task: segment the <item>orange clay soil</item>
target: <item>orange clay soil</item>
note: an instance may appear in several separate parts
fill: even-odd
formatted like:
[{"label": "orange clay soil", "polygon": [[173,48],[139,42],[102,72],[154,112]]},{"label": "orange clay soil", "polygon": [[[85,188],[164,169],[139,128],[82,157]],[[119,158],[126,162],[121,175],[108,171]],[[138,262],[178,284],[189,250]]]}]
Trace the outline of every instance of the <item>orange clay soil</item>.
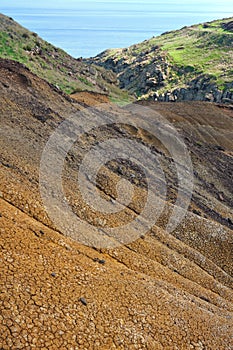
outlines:
[{"label": "orange clay soil", "polygon": [[[66,96],[31,73],[18,63],[0,60],[1,145],[0,225],[1,266],[0,291],[0,350],[28,349],[107,350],[147,349],[151,350],[170,349],[229,350],[233,348],[232,335],[233,327],[232,200],[232,149],[233,113],[231,108],[204,103],[146,104],[149,108],[160,113],[176,126],[186,143],[192,158],[195,182],[192,200],[185,218],[171,235],[165,229],[167,219],[173,209],[177,188],[175,176],[170,169],[169,157],[161,144],[144,130],[123,125],[95,130],[81,138],[71,149],[64,164],[65,194],[74,212],[84,220],[102,229],[109,225],[116,227],[134,219],[142,209],[146,199],[147,188],[138,169],[132,168],[121,160],[111,162],[101,169],[98,179],[98,191],[105,200],[114,200],[117,195],[116,186],[120,179],[132,179],[134,194],[132,201],[124,211],[110,216],[94,212],[93,208],[86,205],[77,187],[77,167],[90,146],[111,136],[118,137],[125,135],[142,142],[164,157],[163,167],[169,187],[167,197],[162,199],[165,203],[165,208],[160,218],[150,231],[129,244],[114,248],[97,249],[80,244],[78,240],[62,235],[49,218],[42,203],[39,190],[39,170],[41,155],[49,136],[64,119],[82,109],[84,105],[95,105],[95,97],[83,101]],[[109,103],[103,107],[108,113],[128,115],[130,108],[121,109]],[[92,232],[81,232],[87,236]],[[80,232],[75,232],[74,237],[79,236]]]},{"label": "orange clay soil", "polygon": [[108,96],[100,93],[97,93],[85,91],[83,92],[77,92],[70,95],[73,99],[77,100],[77,101],[85,106],[94,106],[103,103],[109,103],[109,99]]}]

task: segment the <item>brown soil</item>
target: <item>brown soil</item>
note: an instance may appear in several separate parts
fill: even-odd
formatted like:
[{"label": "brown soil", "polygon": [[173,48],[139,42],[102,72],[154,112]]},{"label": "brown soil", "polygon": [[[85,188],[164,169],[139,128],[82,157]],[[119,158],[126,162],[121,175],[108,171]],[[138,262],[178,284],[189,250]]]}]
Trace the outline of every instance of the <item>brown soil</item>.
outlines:
[{"label": "brown soil", "polygon": [[72,94],[71,97],[81,103],[88,106],[94,106],[103,103],[109,103],[109,99],[108,96],[103,94],[85,91],[84,92],[80,92]]},{"label": "brown soil", "polygon": [[[179,129],[191,154],[194,168],[195,186],[192,202],[184,220],[171,235],[164,230],[166,219],[172,209],[177,187],[174,175],[169,166],[169,156],[157,140],[143,130],[138,130],[124,126],[94,130],[90,135],[85,135],[70,151],[65,163],[66,195],[74,211],[83,219],[97,225],[109,220],[114,227],[133,219],[143,205],[146,189],[137,171],[122,163],[119,174],[119,164],[113,162],[104,168],[99,178],[99,190],[104,198],[112,199],[116,197],[115,184],[122,177],[127,179],[129,170],[134,174],[133,188],[135,192],[133,201],[124,211],[113,217],[104,217],[89,207],[84,210],[84,203],[76,184],[77,166],[90,145],[110,136],[119,137],[125,134],[142,142],[164,157],[164,168],[169,186],[167,205],[159,221],[148,233],[129,244],[112,249],[97,249],[85,246],[59,233],[47,215],[39,194],[39,167],[42,152],[49,137],[58,125],[67,117],[83,109],[83,105],[93,105],[100,99],[82,94],[71,98],[60,93],[19,64],[0,60],[1,141],[0,228],[1,264],[0,295],[0,349],[6,350],[27,349],[101,349],[106,350],[119,349],[175,349],[184,350],[189,349],[232,350],[233,312],[232,215],[232,151],[233,111],[229,108],[204,103],[150,104],[146,105],[162,114]],[[129,108],[122,109],[109,104],[103,108],[114,114],[128,115]]]}]

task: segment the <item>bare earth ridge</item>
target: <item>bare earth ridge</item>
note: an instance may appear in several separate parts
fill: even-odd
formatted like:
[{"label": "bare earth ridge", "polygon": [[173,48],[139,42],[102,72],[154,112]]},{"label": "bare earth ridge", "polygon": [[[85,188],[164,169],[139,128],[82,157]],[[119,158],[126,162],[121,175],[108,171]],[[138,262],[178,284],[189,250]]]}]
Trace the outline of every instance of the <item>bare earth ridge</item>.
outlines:
[{"label": "bare earth ridge", "polygon": [[[142,209],[145,202],[147,187],[145,179],[138,169],[120,159],[108,163],[101,169],[98,179],[98,190],[103,198],[113,202],[117,195],[116,187],[120,179],[131,181],[134,193],[131,203],[122,211],[113,216],[93,211],[92,207],[85,204],[77,185],[77,170],[85,154],[91,146],[110,137],[134,139],[150,148],[153,154],[161,156],[168,192],[165,198],[161,195],[161,199],[165,204],[163,213],[148,233],[129,243],[115,248],[97,248],[81,244],[78,239],[64,236],[55,226],[45,210],[39,191],[39,171],[41,156],[47,140],[60,123],[71,115],[81,112],[84,107],[97,105],[98,97],[91,93],[81,93],[70,97],[60,92],[16,62],[0,59],[1,142],[0,223],[1,270],[0,287],[0,350],[31,349],[82,349],[146,349],[150,350],[169,349],[229,350],[233,348],[232,334],[233,330],[232,197],[233,111],[231,107],[201,102],[178,103],[174,104],[142,102],[140,105],[160,114],[177,129],[184,140],[191,156],[194,170],[194,191],[189,208],[184,219],[171,234],[165,228],[168,217],[173,209],[177,193],[177,180],[173,170],[171,157],[158,140],[143,129],[122,125],[94,129],[75,143],[64,161],[64,191],[72,210],[83,220],[104,230],[106,226],[118,227],[133,219]],[[130,107],[120,108],[103,100],[99,111],[113,115],[130,116]],[[75,238],[82,234],[89,236],[92,232],[74,232]]]}]

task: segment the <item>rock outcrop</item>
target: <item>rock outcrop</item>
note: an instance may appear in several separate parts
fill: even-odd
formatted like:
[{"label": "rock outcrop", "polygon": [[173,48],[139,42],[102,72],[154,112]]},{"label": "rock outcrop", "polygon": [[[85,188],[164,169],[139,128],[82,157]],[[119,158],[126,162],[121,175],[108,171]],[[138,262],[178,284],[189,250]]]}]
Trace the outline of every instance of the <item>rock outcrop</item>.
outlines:
[{"label": "rock outcrop", "polygon": [[223,91],[218,89],[218,87],[212,77],[204,75],[205,76],[201,75],[196,78],[188,83],[186,87],[178,88],[161,94],[157,93],[153,94],[150,96],[153,100],[158,101],[174,102],[177,101],[204,101],[220,103],[228,103],[233,105],[233,82],[228,84],[228,85]]},{"label": "rock outcrop", "polygon": [[118,49],[108,50],[86,61],[103,67],[116,73],[119,80],[119,86],[124,89],[133,93],[140,99],[163,101],[185,101],[189,100],[206,101],[226,103],[233,104],[232,61],[232,45],[233,41],[232,26],[232,18],[220,20],[189,27],[185,27],[180,30],[165,33],[162,35],[124,49]]}]

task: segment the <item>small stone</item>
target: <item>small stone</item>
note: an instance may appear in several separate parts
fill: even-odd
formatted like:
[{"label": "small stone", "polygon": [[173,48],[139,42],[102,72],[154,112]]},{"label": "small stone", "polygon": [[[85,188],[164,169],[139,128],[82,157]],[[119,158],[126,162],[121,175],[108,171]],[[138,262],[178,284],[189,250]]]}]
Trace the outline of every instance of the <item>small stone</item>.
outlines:
[{"label": "small stone", "polygon": [[102,260],[99,260],[99,264],[105,265],[103,264],[105,264],[105,260],[104,259],[100,259]]},{"label": "small stone", "polygon": [[225,148],[219,145],[217,145],[216,144],[215,149],[221,151],[225,151]]},{"label": "small stone", "polygon": [[52,272],[51,275],[52,277],[56,277],[56,273],[54,272]]},{"label": "small stone", "polygon": [[199,216],[201,216],[201,212],[199,210],[193,209],[193,213]]},{"label": "small stone", "polygon": [[124,170],[122,166],[119,166],[117,170],[119,174],[123,175],[124,174]]},{"label": "small stone", "polygon": [[85,298],[83,297],[82,297],[79,299],[81,303],[85,306],[87,306],[87,302]]},{"label": "small stone", "polygon": [[206,302],[210,302],[210,300],[204,296],[200,296],[200,300],[201,299]]},{"label": "small stone", "polygon": [[94,258],[93,260],[94,262],[98,262],[100,264],[104,265],[106,261],[104,259]]},{"label": "small stone", "polygon": [[224,201],[223,194],[221,193],[218,194],[219,200]]},{"label": "small stone", "polygon": [[233,225],[233,220],[230,218],[227,219],[229,224],[232,225]]}]

